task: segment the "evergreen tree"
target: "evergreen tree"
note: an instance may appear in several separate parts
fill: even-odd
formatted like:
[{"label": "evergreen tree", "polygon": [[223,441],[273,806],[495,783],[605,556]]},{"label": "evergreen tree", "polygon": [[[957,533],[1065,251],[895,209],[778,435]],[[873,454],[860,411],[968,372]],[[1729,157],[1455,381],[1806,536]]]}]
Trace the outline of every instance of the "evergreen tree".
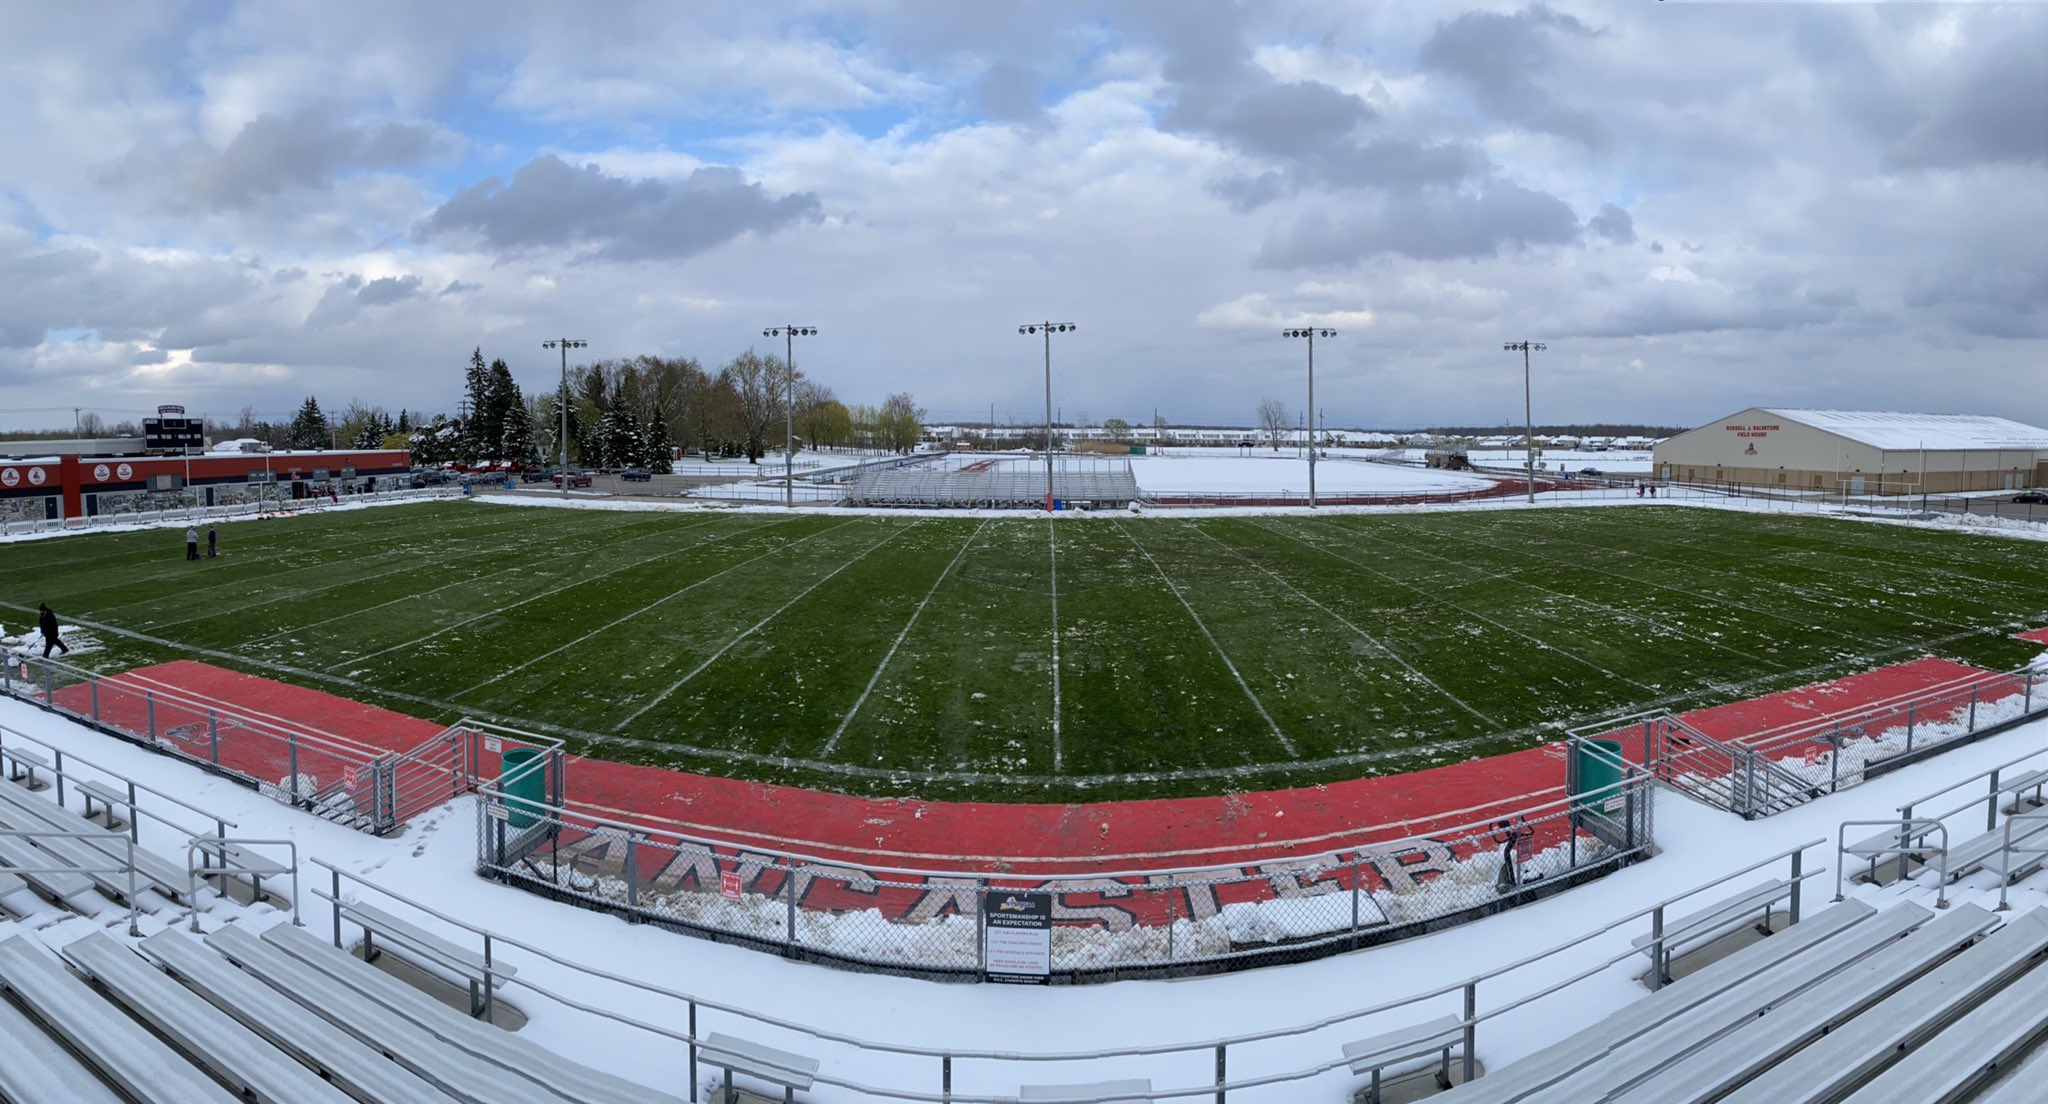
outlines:
[{"label": "evergreen tree", "polygon": [[623,385],[615,384],[600,424],[601,447],[604,466],[623,467],[639,463],[644,455],[642,439],[637,419],[623,393]]},{"label": "evergreen tree", "polygon": [[467,464],[477,462],[496,442],[494,438],[485,438],[480,435],[482,418],[489,386],[489,374],[479,346],[473,352],[466,371],[465,392],[467,413],[461,425],[461,441],[457,458]]},{"label": "evergreen tree", "polygon": [[667,474],[673,471],[672,442],[668,428],[668,418],[663,404],[656,403],[644,439],[643,466],[656,473]]},{"label": "evergreen tree", "polygon": [[419,426],[411,435],[411,448],[413,462],[417,465],[438,464],[456,458],[456,454],[462,443],[461,425],[443,415],[437,415],[431,421]]},{"label": "evergreen tree", "polygon": [[288,430],[287,444],[289,448],[299,450],[316,450],[328,448],[332,443],[327,420],[314,397],[308,396],[293,419]]},{"label": "evergreen tree", "polygon": [[476,437],[486,458],[513,459],[502,451],[507,420],[513,407],[523,407],[523,397],[506,364],[501,358],[491,362],[487,375],[484,395],[481,403],[473,412],[477,422]]},{"label": "evergreen tree", "polygon": [[413,429],[408,411],[401,407],[395,426],[391,429],[394,433],[410,433]]},{"label": "evergreen tree", "polygon": [[526,403],[522,400],[513,403],[505,412],[498,454],[500,458],[520,463],[530,463],[538,457],[531,417]]}]

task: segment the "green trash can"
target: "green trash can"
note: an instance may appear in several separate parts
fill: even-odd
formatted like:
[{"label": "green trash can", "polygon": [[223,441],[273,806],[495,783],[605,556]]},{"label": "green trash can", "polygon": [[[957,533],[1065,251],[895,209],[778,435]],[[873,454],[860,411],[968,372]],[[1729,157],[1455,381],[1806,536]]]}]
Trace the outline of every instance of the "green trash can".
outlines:
[{"label": "green trash can", "polygon": [[1621,743],[1613,740],[1588,739],[1577,742],[1570,780],[1572,786],[1573,810],[1577,814],[1594,813],[1611,819],[1623,813],[1623,751]]},{"label": "green trash can", "polygon": [[504,801],[507,808],[507,826],[513,829],[523,829],[541,821],[548,803],[546,750],[533,748],[517,748],[503,751],[500,788],[506,795]]}]

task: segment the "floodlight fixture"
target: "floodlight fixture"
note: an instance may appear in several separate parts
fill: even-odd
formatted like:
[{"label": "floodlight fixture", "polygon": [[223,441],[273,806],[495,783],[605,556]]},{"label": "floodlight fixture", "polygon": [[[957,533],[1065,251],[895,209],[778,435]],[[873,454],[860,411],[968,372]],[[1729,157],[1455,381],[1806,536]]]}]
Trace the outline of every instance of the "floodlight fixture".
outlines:
[{"label": "floodlight fixture", "polygon": [[785,416],[786,430],[785,457],[785,506],[793,509],[793,457],[795,437],[793,431],[793,387],[794,383],[793,336],[814,336],[818,334],[817,327],[807,326],[784,325],[768,327],[763,330],[763,337],[785,337],[786,353],[785,359],[786,389]]},{"label": "floodlight fixture", "polygon": [[1544,343],[1525,340],[1520,342],[1510,342],[1503,345],[1504,351],[1522,352],[1525,364],[1525,462],[1527,485],[1527,502],[1534,504],[1534,477],[1533,422],[1531,412],[1530,355],[1533,351],[1545,351],[1547,347]]},{"label": "floodlight fixture", "polygon": [[586,348],[588,344],[585,340],[560,338],[547,340],[542,343],[544,349],[561,349],[560,435],[559,444],[561,486],[563,498],[567,499],[570,485],[567,460],[568,430],[567,419],[569,395],[566,377],[566,355],[570,348]]},{"label": "floodlight fixture", "polygon": [[1052,334],[1073,332],[1078,328],[1075,323],[1046,321],[1019,325],[1018,330],[1020,335],[1044,335],[1045,414],[1046,437],[1045,441],[1046,487],[1045,509],[1050,513],[1054,505],[1052,452],[1053,448],[1053,413],[1050,374],[1050,338]]}]

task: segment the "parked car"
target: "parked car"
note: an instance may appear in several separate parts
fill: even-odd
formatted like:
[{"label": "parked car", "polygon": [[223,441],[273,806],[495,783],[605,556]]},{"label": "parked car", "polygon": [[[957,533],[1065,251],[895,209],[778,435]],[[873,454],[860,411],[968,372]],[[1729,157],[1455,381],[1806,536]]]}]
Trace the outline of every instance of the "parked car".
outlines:
[{"label": "parked car", "polygon": [[410,486],[415,489],[431,486],[445,485],[450,481],[447,472],[435,469],[429,469],[413,473],[410,482]]},{"label": "parked car", "polygon": [[1603,474],[1601,470],[1595,467],[1587,466],[1578,470],[1576,474],[1583,476],[1598,477]]},{"label": "parked car", "polygon": [[651,481],[652,475],[651,471],[639,468],[625,468],[618,472],[619,478],[625,481],[647,482]]},{"label": "parked car", "polygon": [[2017,504],[2048,504],[2048,491],[2030,491],[2014,496],[2010,501]]},{"label": "parked car", "polygon": [[520,481],[526,483],[536,483],[550,481],[556,473],[551,469],[528,469],[520,473]]},{"label": "parked car", "polygon": [[[586,472],[570,472],[567,477],[567,485],[572,488],[579,487],[592,487],[593,480],[591,474]],[[551,478],[551,482],[558,486],[563,485],[563,475],[556,472]]]}]

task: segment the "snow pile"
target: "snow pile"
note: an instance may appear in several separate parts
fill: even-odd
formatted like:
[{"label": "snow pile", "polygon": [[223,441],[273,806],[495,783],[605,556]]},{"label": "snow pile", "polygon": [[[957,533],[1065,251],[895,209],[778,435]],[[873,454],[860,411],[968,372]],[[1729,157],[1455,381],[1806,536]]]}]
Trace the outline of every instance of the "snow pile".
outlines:
[{"label": "snow pile", "polygon": [[[44,641],[39,630],[31,624],[18,634],[9,633],[5,625],[0,625],[0,655],[4,655],[9,662],[17,662],[23,658],[42,656]],[[70,649],[69,655],[89,654],[101,650],[102,645],[96,635],[89,630],[60,626],[60,638]],[[51,653],[52,658],[64,658],[67,654],[53,649]]]}]

